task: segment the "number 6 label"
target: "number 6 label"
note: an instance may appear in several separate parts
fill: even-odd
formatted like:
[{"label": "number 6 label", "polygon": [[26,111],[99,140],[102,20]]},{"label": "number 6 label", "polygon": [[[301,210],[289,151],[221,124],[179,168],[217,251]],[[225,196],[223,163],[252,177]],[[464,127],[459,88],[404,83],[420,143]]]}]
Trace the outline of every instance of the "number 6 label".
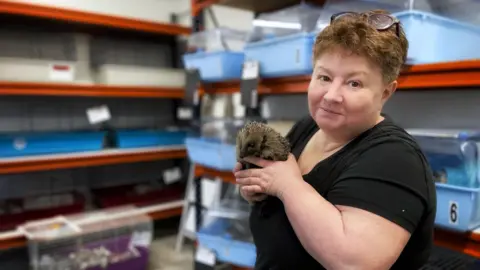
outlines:
[{"label": "number 6 label", "polygon": [[454,201],[450,201],[449,204],[449,223],[453,225],[458,225],[458,216],[459,208],[458,203]]}]

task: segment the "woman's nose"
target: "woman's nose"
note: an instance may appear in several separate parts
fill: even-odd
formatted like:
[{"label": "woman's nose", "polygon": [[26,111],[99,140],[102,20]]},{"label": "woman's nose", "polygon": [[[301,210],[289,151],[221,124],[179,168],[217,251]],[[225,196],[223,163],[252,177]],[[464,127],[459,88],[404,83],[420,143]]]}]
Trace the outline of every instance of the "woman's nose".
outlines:
[{"label": "woman's nose", "polygon": [[332,84],[334,83],[330,84],[324,96],[324,100],[328,102],[337,103],[341,103],[343,100],[340,89],[341,89],[341,86],[336,84]]}]

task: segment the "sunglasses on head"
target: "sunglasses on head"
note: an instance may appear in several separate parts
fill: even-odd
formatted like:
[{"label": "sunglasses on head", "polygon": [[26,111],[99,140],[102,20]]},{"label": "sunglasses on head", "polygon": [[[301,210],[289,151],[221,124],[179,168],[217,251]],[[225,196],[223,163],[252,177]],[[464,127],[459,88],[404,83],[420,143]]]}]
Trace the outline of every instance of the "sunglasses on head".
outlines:
[{"label": "sunglasses on head", "polygon": [[388,14],[374,13],[361,13],[346,11],[348,12],[343,12],[337,13],[331,16],[330,25],[337,19],[352,16],[366,16],[369,24],[379,31],[384,31],[389,29],[395,25],[396,27],[396,34],[399,38],[399,23],[400,23],[398,19]]}]

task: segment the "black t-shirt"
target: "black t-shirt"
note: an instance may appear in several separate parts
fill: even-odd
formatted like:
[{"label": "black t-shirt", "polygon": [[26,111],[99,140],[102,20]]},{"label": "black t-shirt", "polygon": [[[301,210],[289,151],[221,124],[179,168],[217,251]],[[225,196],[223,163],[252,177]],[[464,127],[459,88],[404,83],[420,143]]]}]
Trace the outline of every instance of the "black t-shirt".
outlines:
[{"label": "black t-shirt", "polygon": [[[402,129],[387,118],[379,124],[363,133],[330,157],[318,163],[303,179],[316,189],[318,193],[334,205],[342,205],[360,208],[377,214],[399,225],[411,233],[411,237],[399,258],[391,269],[412,270],[417,269],[427,261],[433,244],[433,232],[436,207],[435,186],[429,166],[415,141]],[[250,225],[257,251],[256,270],[277,269],[324,269],[302,246],[290,224],[281,202],[278,198],[270,197],[262,204],[254,204],[250,216]],[[319,128],[309,115],[296,123],[287,136],[292,146],[292,153],[298,159],[308,141]]]}]

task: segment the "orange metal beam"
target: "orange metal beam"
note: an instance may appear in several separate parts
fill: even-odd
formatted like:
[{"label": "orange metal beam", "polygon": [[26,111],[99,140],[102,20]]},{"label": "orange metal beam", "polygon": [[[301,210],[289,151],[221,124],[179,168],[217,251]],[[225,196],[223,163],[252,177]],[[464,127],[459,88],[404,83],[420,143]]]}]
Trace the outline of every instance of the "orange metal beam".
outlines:
[{"label": "orange metal beam", "polygon": [[62,84],[58,83],[35,83],[13,82],[0,82],[0,95],[30,95],[53,96],[78,96],[101,97],[118,97],[141,98],[172,98],[179,99],[184,97],[184,89],[180,88],[156,87],[128,86],[113,86],[91,85]]},{"label": "orange metal beam", "polygon": [[[434,89],[464,87],[480,87],[480,60],[472,60],[470,61],[462,61],[445,63],[418,65],[407,68],[401,75],[399,79],[399,90],[416,89]],[[293,94],[306,93],[310,80],[310,75],[294,76],[290,77],[262,79],[259,85],[259,94]],[[229,82],[215,83],[203,86],[205,93],[234,93],[239,91],[240,85],[239,81],[233,81]]]},{"label": "orange metal beam", "polygon": [[21,159],[10,161],[0,161],[0,174],[6,174],[21,173],[37,171],[45,171],[59,169],[84,167],[105,165],[151,161],[165,159],[186,158],[186,150],[157,150],[159,151],[141,152],[112,153],[104,154],[100,151],[91,155],[69,155],[57,157],[53,155],[47,158],[44,155],[42,158],[34,159],[36,158]]},{"label": "orange metal beam", "polygon": [[195,176],[198,177],[203,176],[218,177],[222,179],[223,181],[231,183],[236,183],[233,173],[230,171],[220,171],[213,169],[207,168],[200,165],[196,165],[195,168]]},{"label": "orange metal beam", "polygon": [[192,0],[192,15],[194,16],[198,14],[199,12],[205,8],[206,8],[219,2],[221,0]]},{"label": "orange metal beam", "polygon": [[137,31],[168,35],[187,35],[191,33],[191,28],[172,24],[161,23],[148,21],[101,14],[85,12],[36,4],[21,3],[10,0],[0,0],[0,13],[34,17],[49,19],[53,19],[67,22],[71,22],[110,27],[121,29],[133,30]]}]

